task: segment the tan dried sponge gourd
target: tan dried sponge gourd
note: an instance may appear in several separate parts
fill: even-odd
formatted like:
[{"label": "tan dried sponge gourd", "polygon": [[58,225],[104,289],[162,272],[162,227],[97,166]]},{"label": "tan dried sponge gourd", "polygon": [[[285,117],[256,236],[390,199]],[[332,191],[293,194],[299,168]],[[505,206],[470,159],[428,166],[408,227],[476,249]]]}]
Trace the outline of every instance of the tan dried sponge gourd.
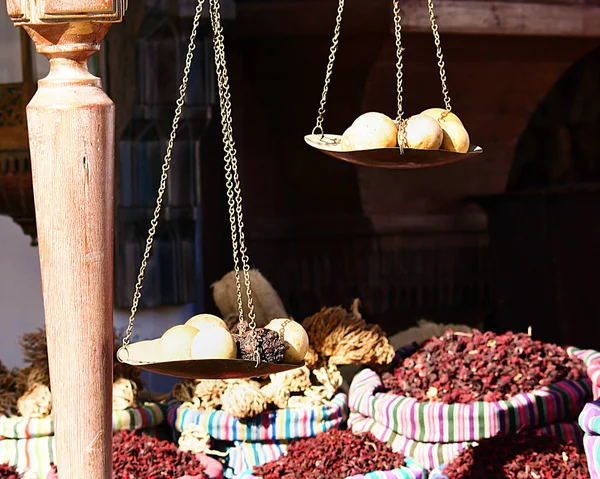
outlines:
[{"label": "tan dried sponge gourd", "polygon": [[[272,318],[289,317],[279,296],[273,287],[258,270],[254,269],[249,272],[254,307],[256,327],[259,328],[264,327]],[[235,275],[234,271],[231,271],[220,280],[216,282],[212,285],[214,301],[231,332],[237,333],[238,309]],[[248,314],[247,295],[242,271],[240,271],[244,313],[246,319]]]},{"label": "tan dried sponge gourd", "polygon": [[421,113],[421,115],[429,116],[437,121],[443,131],[443,139],[441,149],[454,152],[463,153],[467,153],[470,146],[470,139],[467,131],[459,117],[453,113],[440,108],[431,108]]},{"label": "tan dried sponge gourd", "polygon": [[310,342],[319,356],[327,358],[331,365],[361,364],[373,366],[389,365],[394,357],[395,352],[386,335],[379,325],[366,323],[358,311],[359,302],[355,299],[351,313],[340,307],[324,308],[318,313],[304,320],[302,324],[310,338]]},{"label": "tan dried sponge gourd", "polygon": [[[404,128],[405,142],[404,146],[411,149],[428,150],[438,150],[442,144],[444,136],[443,130],[438,122],[434,119],[425,115],[416,115],[409,118],[406,122]],[[400,130],[398,134],[398,142],[402,141],[403,132]]]},{"label": "tan dried sponge gourd", "polygon": [[259,382],[252,380],[229,380],[227,388],[221,397],[222,409],[227,413],[236,418],[242,418],[253,417],[265,411],[268,404],[264,395],[261,391],[261,386]]},{"label": "tan dried sponge gourd", "polygon": [[382,113],[370,112],[359,116],[347,130],[342,134],[341,146],[343,151],[364,150],[383,148],[392,148],[397,146],[398,127],[392,119]]}]

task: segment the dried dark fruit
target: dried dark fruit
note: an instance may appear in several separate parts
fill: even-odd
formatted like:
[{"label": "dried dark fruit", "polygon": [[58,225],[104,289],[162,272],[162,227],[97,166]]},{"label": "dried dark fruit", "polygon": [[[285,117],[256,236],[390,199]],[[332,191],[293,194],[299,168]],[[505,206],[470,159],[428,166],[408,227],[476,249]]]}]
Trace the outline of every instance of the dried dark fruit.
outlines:
[{"label": "dried dark fruit", "polygon": [[[256,330],[257,347],[260,354],[261,361],[276,363],[282,363],[285,355],[285,344],[278,332],[267,329],[261,328]],[[243,360],[254,360],[254,348],[251,334],[248,330],[244,335],[235,335],[234,338],[238,345],[239,355]]]},{"label": "dried dark fruit", "polygon": [[387,445],[379,441],[370,434],[355,434],[348,430],[331,430],[314,437],[295,441],[290,444],[285,455],[276,460],[255,468],[253,474],[264,479],[343,479],[350,476],[377,471],[386,471],[396,469],[404,465],[405,459],[403,455],[395,452]]},{"label": "dried dark fruit", "polygon": [[478,446],[466,450],[444,469],[443,473],[449,479],[529,479],[533,478],[574,479],[586,479],[590,477],[585,454],[578,452],[573,444],[563,444],[558,438],[551,436],[539,436],[532,432],[528,432],[514,436],[501,436],[480,441]]},{"label": "dried dark fruit", "polygon": [[0,464],[0,479],[21,479],[23,476],[17,471],[16,467],[6,464]]},{"label": "dried dark fruit", "polygon": [[495,401],[508,399],[520,393],[525,393],[567,379],[576,380],[587,376],[586,366],[580,359],[569,357],[565,349],[555,345],[535,341],[528,335],[509,332],[501,335],[473,330],[471,334],[458,333],[448,330],[443,336],[430,339],[416,351],[404,359],[394,371],[383,375],[384,387],[391,392],[415,398],[421,401],[435,401],[447,403],[469,403],[475,401]]}]

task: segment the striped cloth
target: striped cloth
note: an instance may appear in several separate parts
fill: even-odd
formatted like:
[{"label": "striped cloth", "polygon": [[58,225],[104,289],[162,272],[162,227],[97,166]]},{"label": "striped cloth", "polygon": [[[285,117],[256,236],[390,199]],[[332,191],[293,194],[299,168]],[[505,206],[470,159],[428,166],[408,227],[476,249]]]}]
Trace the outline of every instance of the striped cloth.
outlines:
[{"label": "striped cloth", "polygon": [[231,447],[227,449],[228,457],[224,476],[231,479],[240,477],[246,471],[251,471],[256,467],[278,459],[281,455],[285,453],[289,442],[285,441],[268,441],[264,442],[237,442]]},{"label": "striped cloth", "polygon": [[480,401],[468,404],[445,404],[437,402],[420,402],[415,399],[390,393],[375,393],[383,384],[378,374],[372,370],[366,369],[357,374],[352,382],[349,393],[349,402],[350,410],[371,418],[407,439],[428,443],[458,443],[492,437],[501,433],[514,433],[524,427],[533,428],[576,419],[584,406],[592,397],[591,381],[587,378],[575,381],[562,381],[554,385],[541,388],[531,393],[517,395],[509,400],[493,402]]},{"label": "striped cloth", "polygon": [[28,471],[35,474],[38,479],[45,479],[50,469],[50,462],[56,462],[55,455],[55,451],[54,436],[43,436],[41,437],[26,439],[8,439],[0,440],[0,462],[16,466],[19,471]]},{"label": "striped cloth", "polygon": [[[369,417],[365,417],[355,412],[350,412],[349,425],[355,433],[370,432],[381,441],[391,446],[393,450],[402,453],[430,471],[450,462],[460,455],[467,447],[476,446],[477,442],[447,443],[423,443],[406,438]],[[576,421],[575,422],[561,423],[534,429],[538,434],[552,434],[564,440],[574,442],[581,450],[583,446],[582,432]]]},{"label": "striped cloth", "polygon": [[589,467],[591,479],[600,479],[600,400],[586,405],[579,418],[579,424],[584,432],[584,445]]},{"label": "striped cloth", "polygon": [[211,437],[217,440],[254,442],[261,441],[282,441],[301,438],[312,437],[318,434],[338,427],[346,421],[348,415],[347,396],[342,393],[338,393],[329,404],[319,407],[296,409],[283,409],[267,411],[251,418],[241,420],[233,417],[221,410],[207,412],[181,408],[179,403],[171,401],[168,405],[168,423],[180,433],[186,425],[193,424],[203,426]]},{"label": "striped cloth", "polygon": [[594,400],[600,399],[600,352],[592,350],[583,350],[572,347],[567,349],[568,353],[583,360],[587,366],[588,374],[593,386],[593,396]]},{"label": "striped cloth", "polygon": [[[377,471],[356,475],[350,476],[344,479],[427,479],[427,471],[422,467],[411,460],[406,460],[406,467],[403,467],[389,471]],[[253,475],[252,470],[244,472],[238,476],[238,479],[262,479]]]},{"label": "striped cloth", "polygon": [[[165,418],[165,413],[162,406],[156,403],[144,403],[138,407],[120,411],[113,411],[112,415],[113,421],[113,429],[116,431],[127,430],[135,430],[155,427],[163,423]],[[54,436],[54,422],[53,417],[37,418],[12,417],[0,416],[0,439],[4,438],[11,439],[26,439],[51,436]]]}]

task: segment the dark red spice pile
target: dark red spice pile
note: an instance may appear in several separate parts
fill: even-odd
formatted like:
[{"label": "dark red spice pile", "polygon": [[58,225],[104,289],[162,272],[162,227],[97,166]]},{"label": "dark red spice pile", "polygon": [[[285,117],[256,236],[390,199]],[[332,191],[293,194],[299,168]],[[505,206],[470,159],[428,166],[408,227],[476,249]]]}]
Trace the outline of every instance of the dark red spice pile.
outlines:
[{"label": "dark red spice pile", "polygon": [[183,476],[198,476],[198,479],[209,479],[203,472],[204,468],[192,453],[180,451],[175,444],[166,441],[162,441],[144,434],[139,434],[129,431],[125,431],[114,434],[112,443],[113,455],[113,479],[156,479],[160,478],[169,479],[177,479]]},{"label": "dark red spice pile", "polygon": [[469,403],[475,401],[498,401],[567,379],[579,379],[586,376],[586,367],[582,360],[568,357],[566,350],[558,346],[534,340],[526,334],[509,332],[501,335],[473,330],[471,334],[457,333],[448,330],[442,337],[429,339],[416,352],[404,359],[392,374],[386,372],[383,376],[384,387],[392,392],[415,398],[422,401],[437,401],[447,403]]},{"label": "dark red spice pile", "polygon": [[480,441],[478,446],[466,450],[442,472],[450,479],[538,479],[586,479],[590,478],[585,453],[580,453],[572,444],[564,444],[554,436],[539,436],[529,432],[513,436],[501,436]]},{"label": "dark red spice pile", "polygon": [[378,440],[370,434],[355,434],[348,430],[331,430],[313,437],[296,441],[290,444],[285,455],[276,460],[255,468],[253,474],[264,479],[343,479],[349,476],[384,470],[392,470],[403,466],[405,459],[402,454],[393,452],[391,448]]},{"label": "dark red spice pile", "polygon": [[18,473],[17,469],[13,466],[6,464],[0,464],[0,479],[20,479],[24,476]]}]

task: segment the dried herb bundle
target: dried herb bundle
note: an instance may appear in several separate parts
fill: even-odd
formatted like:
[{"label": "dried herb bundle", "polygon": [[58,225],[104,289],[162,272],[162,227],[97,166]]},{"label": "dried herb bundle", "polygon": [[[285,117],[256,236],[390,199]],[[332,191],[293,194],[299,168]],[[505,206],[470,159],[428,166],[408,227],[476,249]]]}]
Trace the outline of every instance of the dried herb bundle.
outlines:
[{"label": "dried herb bundle", "polygon": [[392,392],[415,398],[422,401],[437,401],[447,403],[468,403],[479,400],[488,401],[505,400],[518,394],[528,392],[567,379],[577,380],[587,375],[584,361],[569,357],[565,349],[558,346],[537,341],[525,334],[506,333],[501,335],[473,330],[471,334],[458,333],[448,330],[444,335],[428,340],[422,347],[405,359],[395,370],[393,374],[387,373],[383,375],[384,386]]},{"label": "dried herb bundle", "polygon": [[404,465],[405,458],[402,454],[393,452],[390,447],[379,441],[370,434],[355,434],[348,430],[330,430],[315,437],[296,441],[290,444],[285,455],[276,460],[255,468],[254,474],[264,479],[343,479],[350,476],[377,471],[393,470]]},{"label": "dried herb bundle", "polygon": [[578,452],[573,445],[561,443],[559,439],[552,436],[539,436],[534,433],[529,432],[515,436],[502,436],[481,441],[478,446],[466,450],[442,472],[450,479],[543,479],[547,478],[560,479],[586,479],[590,477],[585,454]]}]

